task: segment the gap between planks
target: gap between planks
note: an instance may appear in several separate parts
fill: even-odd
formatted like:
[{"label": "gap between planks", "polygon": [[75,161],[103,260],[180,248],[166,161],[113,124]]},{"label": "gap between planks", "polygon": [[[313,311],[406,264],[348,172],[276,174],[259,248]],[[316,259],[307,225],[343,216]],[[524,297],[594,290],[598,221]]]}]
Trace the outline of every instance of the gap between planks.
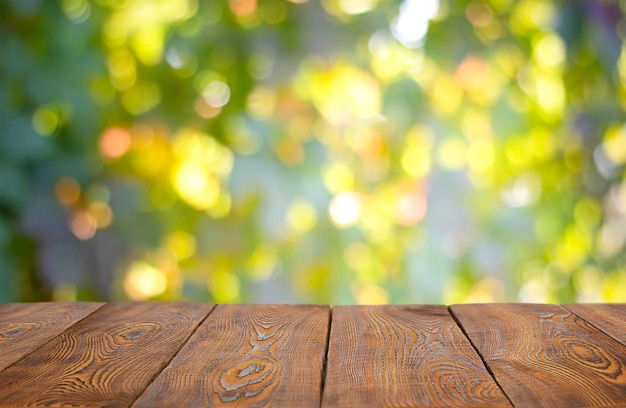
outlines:
[{"label": "gap between planks", "polygon": [[59,336],[63,335],[67,331],[83,320],[87,318],[99,310],[103,307],[109,303],[107,302],[92,302],[95,303],[99,303],[101,304],[92,311],[84,316],[78,319],[63,330],[55,335],[49,338],[45,341],[31,350],[26,353],[18,359],[9,364],[5,367],[0,370],[0,372],[8,369],[19,362],[25,358],[38,351]]},{"label": "gap between planks", "polygon": [[329,315],[327,333],[324,358],[323,363],[321,375],[320,403],[320,408],[322,407],[324,391],[325,390],[327,370],[328,358],[330,341],[331,335],[332,327],[333,307],[329,307]]},{"label": "gap between planks", "polygon": [[489,374],[500,389],[513,408],[515,406],[512,401],[503,388],[494,374],[491,368],[487,363],[482,353],[476,346],[472,339],[468,335],[464,327],[452,310],[449,305],[447,308],[448,312],[452,318],[460,329],[465,337],[469,342],[472,347],[478,355]]},{"label": "gap between planks", "polygon": [[160,369],[156,371],[152,378],[148,381],[146,385],[135,397],[128,405],[128,407],[132,407],[135,402],[144,394],[147,389],[162,372],[169,366],[172,361],[178,354],[182,348],[186,345],[189,340],[204,322],[213,312],[216,308],[218,304],[214,304],[207,314],[200,320],[194,329],[190,331],[188,335],[180,344],[172,355],[170,359],[164,363]]}]

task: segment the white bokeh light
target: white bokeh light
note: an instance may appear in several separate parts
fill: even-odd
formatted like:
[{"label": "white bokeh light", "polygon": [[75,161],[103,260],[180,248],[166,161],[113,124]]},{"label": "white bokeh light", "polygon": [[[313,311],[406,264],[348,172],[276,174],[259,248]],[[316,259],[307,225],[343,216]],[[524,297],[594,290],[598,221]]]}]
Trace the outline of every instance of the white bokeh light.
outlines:
[{"label": "white bokeh light", "polygon": [[329,211],[331,218],[338,226],[345,227],[353,225],[357,221],[360,216],[361,210],[361,198],[358,194],[351,192],[345,192],[339,194],[332,199],[329,205]]},{"label": "white bokeh light", "polygon": [[395,38],[408,48],[417,48],[423,45],[428,29],[429,20],[433,19],[437,15],[439,8],[439,0],[405,0],[401,6],[398,16],[391,22],[391,31]]}]

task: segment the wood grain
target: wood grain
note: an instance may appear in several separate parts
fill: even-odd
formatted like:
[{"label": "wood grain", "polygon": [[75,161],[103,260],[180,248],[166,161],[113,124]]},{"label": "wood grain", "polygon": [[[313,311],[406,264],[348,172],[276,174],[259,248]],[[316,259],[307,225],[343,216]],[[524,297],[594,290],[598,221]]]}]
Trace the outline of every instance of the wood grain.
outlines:
[{"label": "wood grain", "polygon": [[323,365],[325,354],[329,317],[329,306],[275,305],[219,305],[209,318],[204,322],[184,347],[135,403],[134,407],[173,406],[207,406],[211,407],[232,406],[319,407]]},{"label": "wood grain", "polygon": [[0,304],[0,371],[43,344],[103,305],[103,303],[23,303],[19,304]]},{"label": "wood grain", "polygon": [[452,406],[475,407],[510,406],[509,402],[491,377],[477,354],[449,314],[445,306],[338,306],[333,308],[332,324],[323,403],[323,407],[435,407]]},{"label": "wood grain", "polygon": [[169,361],[214,306],[207,304],[179,303],[110,303],[99,309],[24,358],[15,363],[0,373],[0,406],[30,405],[113,406],[128,406],[152,379]]},{"label": "wood grain", "polygon": [[451,305],[451,310],[492,371],[501,387],[516,407],[586,407],[623,406],[626,402],[626,347],[614,340],[569,311],[557,305],[505,304],[486,304],[482,305]]},{"label": "wood grain", "polygon": [[563,306],[613,338],[626,345],[626,304],[567,304]]}]

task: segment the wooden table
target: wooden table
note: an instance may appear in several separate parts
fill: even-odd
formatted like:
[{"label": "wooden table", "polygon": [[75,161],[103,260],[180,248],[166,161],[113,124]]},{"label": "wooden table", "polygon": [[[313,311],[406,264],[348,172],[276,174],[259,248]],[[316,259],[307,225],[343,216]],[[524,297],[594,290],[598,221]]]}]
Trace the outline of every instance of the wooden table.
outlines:
[{"label": "wooden table", "polygon": [[0,305],[0,406],[33,406],[68,405],[74,406],[195,407],[205,406],[340,407],[506,407],[626,407],[626,304],[564,305],[514,304],[368,306],[274,305],[219,305],[194,303],[33,303]]}]

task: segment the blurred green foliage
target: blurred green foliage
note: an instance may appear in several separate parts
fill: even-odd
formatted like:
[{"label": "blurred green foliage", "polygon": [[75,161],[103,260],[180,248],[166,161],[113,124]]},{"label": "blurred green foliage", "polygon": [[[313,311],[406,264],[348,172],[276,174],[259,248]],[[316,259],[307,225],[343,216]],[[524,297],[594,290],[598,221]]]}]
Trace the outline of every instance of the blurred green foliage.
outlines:
[{"label": "blurred green foliage", "polygon": [[222,302],[439,303],[494,301],[626,301],[626,1],[475,0],[329,0],[317,1],[253,0],[204,1],[188,0],[3,0],[0,9],[0,301],[100,299],[179,299]]}]

